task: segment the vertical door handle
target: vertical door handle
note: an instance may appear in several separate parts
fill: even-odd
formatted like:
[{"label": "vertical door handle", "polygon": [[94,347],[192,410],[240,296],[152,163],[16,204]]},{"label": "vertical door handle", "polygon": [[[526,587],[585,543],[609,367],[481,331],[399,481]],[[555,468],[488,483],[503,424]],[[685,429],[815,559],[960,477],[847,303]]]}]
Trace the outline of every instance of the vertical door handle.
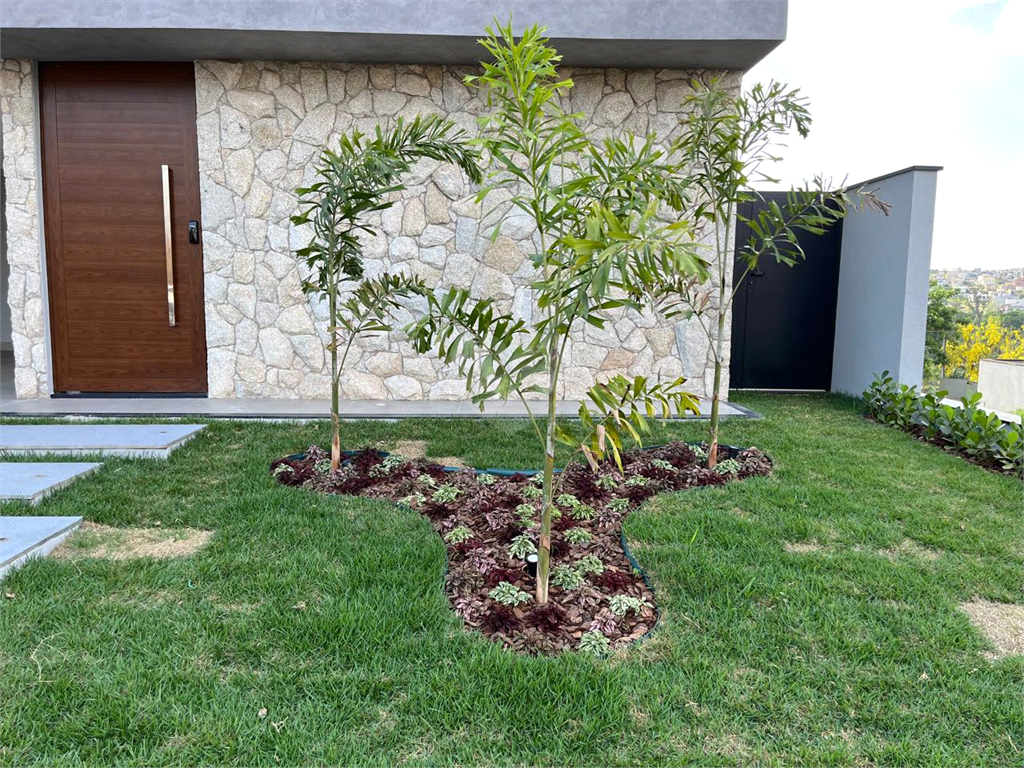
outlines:
[{"label": "vertical door handle", "polygon": [[164,218],[164,238],[166,265],[168,313],[168,323],[171,328],[176,325],[173,251],[172,232],[170,183],[170,170],[168,165],[162,165],[163,212]]}]

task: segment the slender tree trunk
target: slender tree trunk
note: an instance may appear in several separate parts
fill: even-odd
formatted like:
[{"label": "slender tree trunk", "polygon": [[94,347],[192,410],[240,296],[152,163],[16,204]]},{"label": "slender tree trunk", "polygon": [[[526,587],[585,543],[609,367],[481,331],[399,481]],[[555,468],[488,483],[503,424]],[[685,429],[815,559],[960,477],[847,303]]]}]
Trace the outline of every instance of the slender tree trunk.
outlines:
[{"label": "slender tree trunk", "polygon": [[333,427],[331,451],[331,465],[332,471],[339,471],[341,458],[340,437],[340,370],[338,364],[338,336],[337,329],[338,325],[337,310],[337,282],[332,282],[329,298],[329,315],[331,326],[331,347],[330,351],[331,359],[332,391],[332,421]]},{"label": "slender tree trunk", "polygon": [[[707,464],[709,468],[713,468],[717,462],[717,457],[719,422],[720,393],[722,373],[723,343],[725,332],[726,315],[729,306],[726,302],[726,281],[727,269],[724,263],[726,257],[724,247],[719,254],[720,268],[719,299],[717,317],[717,330],[714,346],[715,371],[712,398],[712,405],[709,428],[709,444]],[[728,244],[728,229],[725,236]]]},{"label": "slender tree trunk", "polygon": [[552,514],[553,508],[553,481],[555,454],[555,445],[557,378],[557,359],[553,342],[549,358],[549,379],[547,424],[545,444],[545,458],[543,480],[543,501],[538,548],[538,562],[536,599],[538,605],[546,605],[548,596]]},{"label": "slender tree trunk", "polygon": [[715,368],[710,425],[709,446],[707,464],[709,468],[714,468],[717,462],[720,393],[722,370],[721,356],[722,350],[722,338],[724,334],[725,314],[721,312],[718,319],[718,335],[715,341]]}]

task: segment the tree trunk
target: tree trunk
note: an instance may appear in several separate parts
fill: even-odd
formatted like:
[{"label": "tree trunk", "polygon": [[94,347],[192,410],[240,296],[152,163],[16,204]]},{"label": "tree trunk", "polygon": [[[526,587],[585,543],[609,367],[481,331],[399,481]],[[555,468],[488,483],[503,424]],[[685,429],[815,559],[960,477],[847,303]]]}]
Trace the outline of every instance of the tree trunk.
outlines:
[{"label": "tree trunk", "polygon": [[333,283],[330,290],[329,313],[331,328],[331,349],[332,401],[332,423],[333,427],[331,451],[331,467],[334,472],[339,471],[341,458],[340,435],[340,371],[338,366],[337,303],[337,284]]},{"label": "tree trunk", "polygon": [[717,335],[715,342],[715,370],[712,399],[712,405],[709,428],[709,444],[707,464],[708,468],[714,468],[717,462],[719,419],[720,392],[722,373],[722,361],[723,339],[725,327],[725,312],[720,306],[718,318]]},{"label": "tree trunk", "polygon": [[536,599],[538,605],[545,605],[548,600],[549,573],[553,500],[553,485],[555,441],[557,380],[554,372],[558,369],[554,350],[550,360],[547,423],[545,446],[545,457],[543,479],[543,500],[538,547],[538,561]]}]

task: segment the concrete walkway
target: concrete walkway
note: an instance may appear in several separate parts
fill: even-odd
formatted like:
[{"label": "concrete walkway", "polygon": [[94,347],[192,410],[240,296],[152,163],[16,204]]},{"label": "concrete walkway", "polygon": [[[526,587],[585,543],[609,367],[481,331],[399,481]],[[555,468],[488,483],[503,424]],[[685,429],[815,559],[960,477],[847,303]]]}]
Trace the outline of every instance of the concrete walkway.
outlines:
[{"label": "concrete walkway", "polygon": [[174,450],[195,436],[205,426],[186,424],[160,425],[133,424],[129,425],[23,425],[11,424],[0,427],[0,455],[43,455],[56,454],[74,456],[91,455],[165,459]]},{"label": "concrete walkway", "polygon": [[82,517],[60,517],[2,516],[0,520],[0,578],[26,562],[31,558],[44,556],[50,552],[82,523]]},{"label": "concrete walkway", "polygon": [[36,505],[42,498],[67,485],[80,476],[96,470],[102,464],[87,462],[63,462],[57,463],[39,462],[0,463],[0,501],[23,501]]},{"label": "concrete walkway", "polygon": [[[175,417],[201,416],[211,418],[252,419],[313,419],[328,418],[331,403],[326,400],[273,399],[139,398],[54,398],[21,400],[0,397],[0,414],[8,416]],[[527,410],[519,400],[487,402],[483,412],[470,401],[409,401],[347,400],[341,402],[341,416],[346,419],[391,419],[421,417],[467,418],[491,417],[506,418],[524,418]],[[758,418],[758,414],[740,406],[722,402],[721,413],[723,417]],[[558,403],[558,414],[570,417],[578,413],[579,401],[565,400]],[[707,418],[711,401],[701,400],[701,415],[686,418]],[[543,407],[543,402],[530,403],[536,415]]]}]

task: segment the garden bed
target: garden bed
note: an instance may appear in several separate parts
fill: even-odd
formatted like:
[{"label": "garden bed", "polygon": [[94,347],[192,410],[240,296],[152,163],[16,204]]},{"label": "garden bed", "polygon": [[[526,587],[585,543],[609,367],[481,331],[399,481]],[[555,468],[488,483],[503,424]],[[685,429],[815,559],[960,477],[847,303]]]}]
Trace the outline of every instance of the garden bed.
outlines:
[{"label": "garden bed", "polygon": [[771,472],[771,461],[757,449],[729,449],[729,458],[708,470],[701,447],[675,442],[663,446],[623,453],[621,472],[613,462],[603,462],[596,473],[586,464],[572,463],[558,477],[551,549],[551,585],[548,605],[538,607],[534,601],[536,581],[527,560],[535,550],[541,504],[540,474],[447,468],[423,459],[414,460],[369,449],[349,454],[341,470],[331,473],[328,454],[319,447],[273,462],[271,470],[281,484],[310,488],[319,492],[383,499],[411,507],[427,517],[446,545],[449,565],[445,583],[451,606],[469,627],[516,651],[549,655],[576,648],[602,653],[638,639],[650,632],[659,618],[653,591],[625,545],[621,524],[630,511],[658,493],[712,485]]}]

